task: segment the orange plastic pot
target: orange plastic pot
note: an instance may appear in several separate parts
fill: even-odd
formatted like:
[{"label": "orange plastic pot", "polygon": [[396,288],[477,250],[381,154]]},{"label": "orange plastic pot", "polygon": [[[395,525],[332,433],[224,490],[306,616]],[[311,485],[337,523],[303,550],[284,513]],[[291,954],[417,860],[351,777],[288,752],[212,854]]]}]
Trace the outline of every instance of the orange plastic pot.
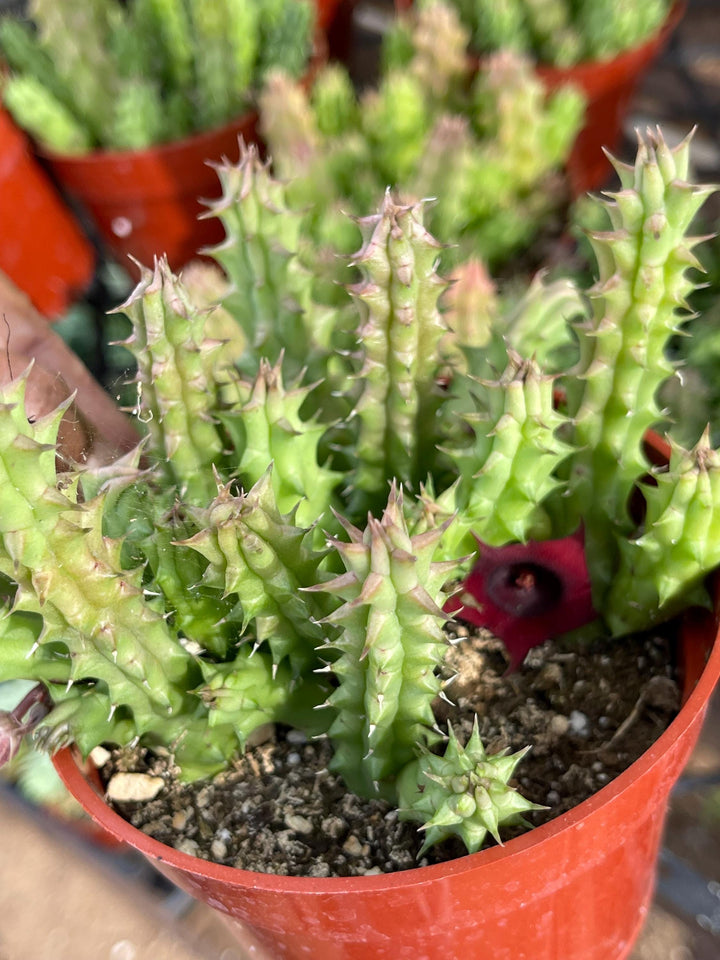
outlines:
[{"label": "orange plastic pot", "polygon": [[696,742],[711,692],[720,674],[720,647],[717,616],[704,611],[685,619],[678,645],[685,703],[675,720],[652,747],[623,774],[573,810],[509,843],[444,864],[387,875],[342,879],[293,878],[253,873],[206,862],[161,844],[136,829],[111,810],[82,771],[74,751],[65,748],[54,760],[64,783],[91,816],[109,832],[142,852],[159,870],[187,892],[221,912],[246,948],[252,947],[257,960],[499,960],[622,960],[628,956],[648,910],[668,795]]},{"label": "orange plastic pot", "polygon": [[566,69],[542,65],[537,66],[537,73],[550,91],[569,84],[579,87],[587,98],[585,123],[577,137],[566,165],[571,190],[575,196],[602,186],[613,171],[611,165],[603,153],[603,147],[614,153],[620,145],[623,133],[623,124],[633,95],[642,76],[663,49],[683,16],[686,4],[684,0],[674,4],[662,28],[643,44],[610,60],[582,63]]},{"label": "orange plastic pot", "polygon": [[57,317],[89,285],[94,271],[95,257],[92,247],[46,175],[32,155],[27,139],[4,110],[0,109],[0,269],[25,293],[40,312],[50,318]]},{"label": "orange plastic pot", "polygon": [[332,24],[339,7],[345,0],[315,0],[316,12],[316,19],[317,27],[322,30],[327,30]]},{"label": "orange plastic pot", "polygon": [[238,157],[238,136],[243,136],[247,142],[256,140],[257,114],[248,113],[222,127],[140,151],[121,151],[99,150],[86,155],[65,156],[49,153],[43,155],[52,172],[63,188],[87,210],[108,247],[123,265],[130,267],[129,255],[145,264],[152,264],[155,255],[166,253],[172,268],[178,270],[197,254],[199,248],[221,242],[225,234],[218,218],[197,219],[207,209],[200,199],[220,196],[220,184],[216,173],[207,161],[219,161],[225,156]]}]

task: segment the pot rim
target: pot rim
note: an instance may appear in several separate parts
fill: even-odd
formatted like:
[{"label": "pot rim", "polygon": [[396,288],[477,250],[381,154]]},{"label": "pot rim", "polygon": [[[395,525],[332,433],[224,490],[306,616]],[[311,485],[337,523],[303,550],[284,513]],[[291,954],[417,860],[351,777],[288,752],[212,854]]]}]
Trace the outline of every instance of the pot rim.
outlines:
[{"label": "pot rim", "polygon": [[152,158],[165,157],[188,150],[201,149],[204,145],[235,131],[239,133],[258,121],[258,112],[253,109],[248,109],[226,123],[193,133],[183,137],[149,146],[143,149],[107,149],[99,147],[85,153],[72,154],[56,152],[37,145],[38,155],[54,165],[75,165],[79,167],[112,164],[124,164],[131,160],[137,162]]},{"label": "pot rim", "polygon": [[[386,874],[344,878],[292,877],[261,873],[218,864],[181,852],[150,837],[131,825],[112,809],[88,781],[79,766],[79,757],[75,747],[65,747],[54,756],[54,764],[65,785],[91,816],[117,838],[125,841],[151,859],[161,861],[186,873],[207,877],[231,886],[291,894],[326,894],[374,892],[401,886],[424,885],[442,877],[462,874],[499,860],[524,855],[528,850],[554,841],[559,835],[582,827],[584,819],[618,798],[638,779],[648,774],[702,713],[720,676],[720,627],[716,613],[714,620],[715,637],[701,674],[675,719],[646,752],[620,775],[568,812],[505,843],[443,863]],[[687,619],[683,626],[683,647],[693,644]],[[716,581],[716,607],[720,602],[720,581]]]}]

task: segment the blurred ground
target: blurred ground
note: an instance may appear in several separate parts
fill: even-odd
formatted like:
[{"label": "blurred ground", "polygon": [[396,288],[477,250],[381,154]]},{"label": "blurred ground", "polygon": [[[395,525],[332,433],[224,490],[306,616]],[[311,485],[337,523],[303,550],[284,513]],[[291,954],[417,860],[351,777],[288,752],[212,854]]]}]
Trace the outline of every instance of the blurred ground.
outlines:
[{"label": "blurred ground", "polygon": [[[0,793],[0,960],[261,960],[256,951],[250,954],[231,940],[217,914],[176,891],[132,854],[112,852],[87,843],[5,791]],[[716,960],[720,954],[720,694],[716,694],[703,734],[686,774],[673,795],[655,899],[643,932],[630,960]],[[637,91],[627,125],[629,156],[632,152],[632,127],[662,122],[669,140],[679,139],[695,124],[699,125],[694,154],[698,176],[720,183],[720,0],[690,0],[686,15],[671,44]],[[361,70],[367,70],[374,54],[371,32],[389,6],[381,0],[361,2],[355,19]]]}]

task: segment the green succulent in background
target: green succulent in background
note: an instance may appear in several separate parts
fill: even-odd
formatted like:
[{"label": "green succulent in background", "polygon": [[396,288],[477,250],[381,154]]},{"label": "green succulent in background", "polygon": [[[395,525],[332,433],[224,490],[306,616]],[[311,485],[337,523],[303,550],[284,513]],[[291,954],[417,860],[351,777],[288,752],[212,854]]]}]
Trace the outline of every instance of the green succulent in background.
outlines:
[{"label": "green succulent in background", "polygon": [[[301,220],[288,204],[292,186],[274,180],[253,149],[218,167],[224,195],[211,208],[226,226],[227,240],[213,252],[227,275],[217,310],[195,301],[162,259],[146,272],[122,308],[133,328],[125,345],[137,358],[136,415],[146,434],[136,451],[111,464],[56,471],[55,438],[64,407],[33,423],[24,415],[25,374],[0,392],[0,680],[35,680],[49,699],[33,736],[48,751],[74,741],[85,755],[99,743],[142,743],[168,748],[186,780],[210,775],[230,765],[258,727],[276,721],[331,738],[333,768],[357,794],[386,797],[425,829],[424,847],[454,833],[472,850],[531,809],[510,782],[520,756],[487,756],[475,732],[464,747],[436,725],[432,705],[441,692],[448,599],[470,568],[480,539],[481,560],[502,547],[571,536],[582,526],[596,613],[614,637],[655,625],[689,604],[706,602],[702,580],[720,561],[720,455],[702,438],[689,452],[674,446],[666,470],[652,469],[642,437],[664,418],[655,396],[674,371],[664,349],[685,318],[685,301],[694,288],[691,221],[711,189],[687,183],[689,142],[670,151],[659,132],[641,138],[634,166],[616,163],[622,189],[601,201],[613,227],[592,237],[600,273],[584,294],[566,280],[539,277],[507,311],[488,289],[487,276],[468,266],[446,303],[447,283],[436,270],[440,245],[423,226],[424,205],[401,203],[387,192],[377,213],[359,220],[364,242],[354,258],[361,278],[334,309],[313,299],[313,276],[299,255]],[[30,721],[19,709],[0,715],[0,756],[11,756]],[[639,490],[647,503],[643,519],[629,509]],[[232,316],[242,336],[216,336]]]},{"label": "green succulent in background", "polygon": [[388,184],[407,202],[438,197],[426,215],[428,227],[438,239],[453,246],[442,253],[444,264],[464,258],[470,252],[494,265],[528,242],[565,200],[560,171],[582,122],[583,100],[575,90],[566,88],[548,97],[528,62],[507,51],[490,58],[473,79],[467,60],[468,34],[449,5],[436,3],[421,9],[404,44],[397,45],[391,34],[385,49],[385,64],[378,86],[357,96],[343,67],[333,64],[320,71],[310,93],[282,72],[270,73],[260,99],[263,131],[277,174],[293,181],[289,195],[297,208],[309,207],[305,229],[311,257],[326,265],[330,277],[337,275],[337,261],[323,249],[353,251],[360,239],[345,213],[363,214]]},{"label": "green succulent in background", "polygon": [[0,49],[12,71],[3,83],[3,101],[15,120],[45,147],[60,153],[82,154],[96,148],[140,149],[223,124],[253,106],[253,97],[267,72],[281,64],[294,78],[303,74],[309,61],[314,25],[314,5],[308,0],[133,0],[127,3],[116,0],[30,0],[30,23],[7,17],[0,20]]},{"label": "green succulent in background", "polygon": [[639,45],[660,28],[671,6],[671,0],[639,0],[629,3],[618,0],[449,0],[458,12],[462,23],[470,30],[473,49],[482,53],[503,49],[511,49],[528,55],[541,62],[567,68],[581,61],[604,60]]}]

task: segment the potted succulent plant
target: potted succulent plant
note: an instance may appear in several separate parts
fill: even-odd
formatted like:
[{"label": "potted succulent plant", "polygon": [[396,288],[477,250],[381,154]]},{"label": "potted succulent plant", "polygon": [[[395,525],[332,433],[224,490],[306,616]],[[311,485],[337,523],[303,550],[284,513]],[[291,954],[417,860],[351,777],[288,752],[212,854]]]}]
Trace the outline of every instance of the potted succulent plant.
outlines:
[{"label": "potted succulent plant", "polygon": [[147,262],[160,248],[177,270],[203,245],[218,242],[222,236],[218,220],[197,221],[203,209],[197,197],[217,195],[217,178],[206,163],[237,150],[238,135],[254,140],[256,120],[253,97],[267,70],[280,63],[294,76],[305,74],[312,49],[315,11],[309,0],[136,0],[95,0],[79,5],[70,0],[30,0],[31,24],[7,17],[0,24],[0,48],[11,70],[3,84],[3,101],[20,126],[31,135],[60,185],[89,211],[109,249],[128,267],[127,254]]},{"label": "potted succulent plant", "polygon": [[[508,49],[525,54],[535,61],[539,76],[550,92],[571,83],[587,96],[586,120],[568,160],[568,173],[574,192],[578,195],[602,185],[611,174],[611,167],[602,154],[602,147],[615,151],[620,146],[623,122],[639,79],[662,50],[681,18],[685,7],[685,0],[643,0],[630,4],[617,0],[451,0],[464,24],[470,31],[474,63],[498,49]],[[396,0],[395,9],[404,13],[414,6],[413,0]]]},{"label": "potted succulent plant", "polygon": [[466,56],[469,34],[450,5],[436,1],[422,9],[402,45],[387,43],[379,83],[357,95],[347,71],[336,63],[319,70],[310,89],[306,89],[281,69],[270,73],[260,97],[261,129],[278,176],[292,181],[291,199],[309,210],[305,232],[312,254],[330,248],[324,259],[332,266],[337,264],[336,250],[351,253],[360,241],[360,233],[346,214],[363,215],[389,183],[406,203],[434,196],[438,198],[427,213],[428,229],[449,248],[442,252],[444,265],[473,253],[495,268],[520,249],[527,249],[538,232],[556,220],[568,197],[561,170],[583,121],[584,98],[573,89],[562,89],[548,98],[528,61],[508,50],[491,57],[473,78]]},{"label": "potted succulent plant", "polygon": [[[0,677],[37,680],[36,695],[3,717],[2,749],[9,756],[25,732],[52,752],[73,743],[84,756],[101,744],[147,744],[190,781],[225,770],[255,738],[253,792],[273,769],[261,737],[270,721],[330,738],[332,772],[368,803],[398,803],[402,823],[421,827],[414,854],[446,839],[462,842],[470,854],[390,874],[277,876],[209,862],[161,843],[121,819],[83,774],[71,749],[60,750],[55,763],[75,796],[112,832],[133,843],[182,886],[227,915],[243,937],[247,927],[272,956],[347,960],[481,955],[574,960],[627,957],[649,896],[667,795],[688,754],[720,668],[720,650],[703,580],[720,559],[716,529],[720,498],[718,455],[702,439],[693,451],[672,450],[665,470],[654,470],[644,444],[647,431],[662,419],[655,391],[673,373],[662,348],[681,321],[696,241],[685,234],[709,190],[686,183],[689,143],[670,151],[658,132],[641,141],[635,166],[617,165],[623,188],[605,202],[614,229],[594,236],[600,274],[585,303],[569,282],[536,282],[514,312],[483,331],[474,320],[473,297],[455,293],[450,326],[437,305],[445,286],[435,269],[439,246],[422,226],[422,206],[398,204],[387,194],[378,214],[364,219],[353,305],[319,307],[312,298],[313,277],[294,256],[301,217],[285,207],[285,190],[248,150],[238,165],[222,164],[223,197],[214,207],[229,237],[214,253],[230,282],[221,313],[196,308],[164,260],[147,272],[126,304],[138,366],[137,413],[148,434],[136,452],[105,467],[56,474],[54,435],[64,409],[31,424],[23,408],[24,376],[3,390],[0,410],[1,573],[6,603],[0,626]],[[504,845],[478,852],[481,844],[537,809],[513,780],[523,754],[486,751],[475,724],[464,738],[438,723],[448,602],[454,594],[473,618],[483,594],[518,620],[532,621],[553,607],[562,631],[592,619],[620,640],[700,603],[700,612],[686,626],[677,656],[685,703],[674,722],[633,766],[574,810]],[[309,812],[286,800],[281,846],[289,856],[298,833],[314,832]],[[535,355],[553,370],[578,337],[577,364],[556,374],[541,372]],[[240,324],[245,344],[218,334],[229,313]],[[479,543],[481,583],[469,557]],[[553,566],[555,544],[571,553]],[[581,315],[571,329],[560,320]]]}]

